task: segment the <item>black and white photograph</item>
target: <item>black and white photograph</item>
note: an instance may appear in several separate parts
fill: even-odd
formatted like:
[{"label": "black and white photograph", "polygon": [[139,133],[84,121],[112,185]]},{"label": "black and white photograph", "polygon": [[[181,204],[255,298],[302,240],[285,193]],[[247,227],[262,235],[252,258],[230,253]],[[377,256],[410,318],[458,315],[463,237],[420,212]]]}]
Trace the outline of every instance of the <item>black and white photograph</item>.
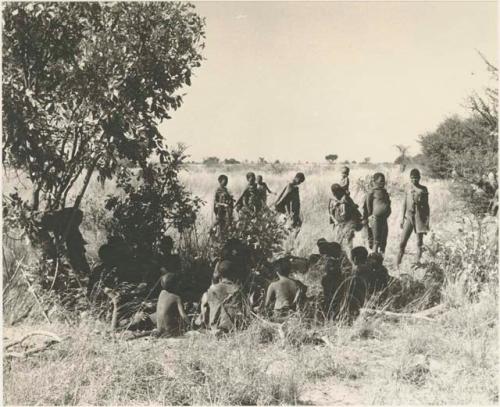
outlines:
[{"label": "black and white photograph", "polygon": [[499,405],[498,85],[499,13],[497,1],[2,1],[2,323],[3,405],[110,405]]}]

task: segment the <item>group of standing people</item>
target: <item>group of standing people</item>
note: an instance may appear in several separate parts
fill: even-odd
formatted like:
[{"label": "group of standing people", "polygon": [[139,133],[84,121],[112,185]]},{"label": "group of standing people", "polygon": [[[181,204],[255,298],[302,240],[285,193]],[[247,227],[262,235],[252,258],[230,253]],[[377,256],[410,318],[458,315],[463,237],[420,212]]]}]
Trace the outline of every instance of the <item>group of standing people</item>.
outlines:
[{"label": "group of standing people", "polygon": [[[343,166],[340,181],[331,185],[331,197],[328,206],[329,220],[333,227],[333,240],[341,245],[347,253],[351,253],[355,233],[366,229],[366,240],[371,251],[384,256],[389,235],[388,220],[392,213],[391,198],[385,187],[386,181],[384,174],[379,171],[372,175],[370,188],[361,205],[362,211],[351,197],[350,191],[349,168]],[[415,232],[417,239],[417,263],[421,259],[424,235],[429,232],[429,221],[430,217],[429,196],[427,188],[420,183],[421,175],[419,169],[411,169],[410,174],[410,185],[406,188],[402,208],[400,227],[402,231],[397,259],[397,267],[401,264],[410,236]],[[233,219],[233,206],[238,212],[244,208],[255,215],[267,205],[267,194],[272,193],[260,174],[257,178],[253,172],[249,172],[246,176],[248,184],[234,206],[234,200],[227,188],[228,178],[225,174],[218,177],[219,187],[216,191],[214,202],[215,223],[214,227],[222,236]],[[300,229],[301,224],[299,185],[305,181],[305,175],[300,171],[282,191],[274,204],[275,211],[287,215],[292,228]]]},{"label": "group of standing people", "polygon": [[[252,214],[256,214],[267,206],[267,201],[268,193],[274,194],[264,181],[261,175],[256,177],[254,172],[246,173],[247,185],[239,198],[236,202],[227,187],[228,183],[228,177],[223,174],[218,177],[219,186],[215,192],[214,205],[215,223],[213,229],[216,235],[223,236],[229,225],[233,220],[234,210],[238,211],[245,210]],[[299,171],[294,178],[283,190],[278,197],[274,205],[277,212],[289,215],[293,228],[299,228],[302,222],[300,215],[300,199],[298,186],[305,180],[305,175]]]},{"label": "group of standing people", "polygon": [[[388,220],[392,213],[391,198],[385,187],[386,181],[384,174],[377,172],[372,176],[370,189],[366,195],[362,204],[362,214],[351,198],[349,188],[349,168],[344,167],[342,171],[342,178],[340,183],[334,183],[331,187],[332,197],[329,203],[329,217],[334,229],[334,240],[342,244],[349,253],[352,248],[355,233],[365,229],[369,248],[374,252],[384,256],[389,235]],[[403,202],[400,226],[402,230],[397,261],[397,266],[399,267],[405,252],[407,244],[413,232],[417,237],[417,263],[421,259],[424,235],[429,232],[429,221],[430,217],[429,196],[427,188],[420,184],[421,175],[419,169],[411,169],[410,174],[410,186],[406,188]]]}]

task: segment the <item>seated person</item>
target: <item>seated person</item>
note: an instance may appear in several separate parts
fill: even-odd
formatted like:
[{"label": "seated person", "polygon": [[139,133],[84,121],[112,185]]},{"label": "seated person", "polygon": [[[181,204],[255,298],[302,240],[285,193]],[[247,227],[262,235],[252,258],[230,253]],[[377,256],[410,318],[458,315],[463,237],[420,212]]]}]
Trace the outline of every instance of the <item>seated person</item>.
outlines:
[{"label": "seated person", "polygon": [[98,254],[100,260],[92,269],[90,274],[89,281],[87,288],[87,296],[91,295],[96,287],[114,286],[117,284],[116,279],[116,256],[112,246],[108,244],[104,244],[99,247]]},{"label": "seated person", "polygon": [[342,250],[340,244],[334,242],[329,243],[323,243],[323,245],[320,249],[320,252],[324,260],[323,267],[323,276],[321,282],[323,288],[324,308],[327,316],[331,316],[336,308],[335,300],[338,299],[338,294],[343,280],[340,259],[341,261]]},{"label": "seated person", "polygon": [[305,298],[305,295],[307,288],[304,284],[297,280],[291,279],[289,276],[291,269],[289,258],[283,258],[278,260],[273,264],[279,279],[269,285],[266,296],[265,307],[268,308],[274,301],[273,314],[279,317],[287,315],[291,310],[297,310],[302,304]]},{"label": "seated person", "polygon": [[165,274],[166,272],[173,273],[179,273],[181,270],[181,260],[179,255],[172,253],[174,246],[173,239],[169,236],[165,236],[167,237],[162,238],[159,246],[158,260],[162,274]]},{"label": "seated person", "polygon": [[388,285],[390,277],[388,273],[387,269],[383,264],[383,256],[378,253],[371,253],[368,257],[367,262],[371,270],[371,274],[368,283],[368,288],[370,292],[374,292],[379,291],[385,289]]},{"label": "seated person", "polygon": [[368,252],[366,248],[361,246],[359,246],[352,249],[351,256],[354,265],[351,276],[344,276],[344,279],[340,293],[338,309],[338,315],[349,320],[359,315],[359,311],[363,307],[367,293],[367,284],[366,282],[370,275],[370,267],[367,263]]},{"label": "seated person", "polygon": [[182,334],[182,322],[189,323],[189,320],[185,312],[183,305],[182,300],[178,294],[179,280],[178,276],[172,273],[167,273],[160,278],[162,289],[158,299],[156,311],[156,320],[157,330],[156,334],[168,336],[178,336]]},{"label": "seated person", "polygon": [[239,284],[237,284],[237,279],[239,275],[236,265],[232,262],[228,260],[222,260],[218,266],[218,275],[219,281],[211,285],[202,301],[202,315],[208,318],[208,325],[213,331],[226,333],[242,327],[246,324],[248,307],[245,300]]}]

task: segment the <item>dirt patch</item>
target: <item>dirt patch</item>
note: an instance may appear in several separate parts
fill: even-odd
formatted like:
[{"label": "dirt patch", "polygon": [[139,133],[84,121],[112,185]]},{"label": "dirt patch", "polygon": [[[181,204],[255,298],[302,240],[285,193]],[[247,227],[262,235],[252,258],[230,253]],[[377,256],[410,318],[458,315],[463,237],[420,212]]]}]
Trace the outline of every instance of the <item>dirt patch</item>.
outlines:
[{"label": "dirt patch", "polygon": [[356,387],[347,385],[341,382],[336,378],[328,378],[326,380],[306,385],[302,393],[300,403],[307,405],[353,405],[366,404],[360,392]]}]

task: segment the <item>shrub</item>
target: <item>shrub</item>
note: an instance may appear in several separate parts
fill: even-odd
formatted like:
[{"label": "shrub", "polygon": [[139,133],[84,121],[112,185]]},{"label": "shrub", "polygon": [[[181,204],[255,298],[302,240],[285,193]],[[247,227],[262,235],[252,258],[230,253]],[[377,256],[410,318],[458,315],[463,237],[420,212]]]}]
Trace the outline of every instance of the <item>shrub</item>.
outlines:
[{"label": "shrub", "polygon": [[142,256],[151,256],[156,252],[162,239],[172,228],[182,233],[194,225],[199,208],[203,203],[200,198],[193,196],[180,181],[178,176],[185,158],[183,146],[164,155],[163,164],[150,164],[137,174],[134,181],[131,172],[125,168],[118,174],[117,186],[124,191],[124,196],[110,195],[106,202],[106,208],[111,211],[113,215],[111,220],[107,225],[108,235],[121,237]]}]

